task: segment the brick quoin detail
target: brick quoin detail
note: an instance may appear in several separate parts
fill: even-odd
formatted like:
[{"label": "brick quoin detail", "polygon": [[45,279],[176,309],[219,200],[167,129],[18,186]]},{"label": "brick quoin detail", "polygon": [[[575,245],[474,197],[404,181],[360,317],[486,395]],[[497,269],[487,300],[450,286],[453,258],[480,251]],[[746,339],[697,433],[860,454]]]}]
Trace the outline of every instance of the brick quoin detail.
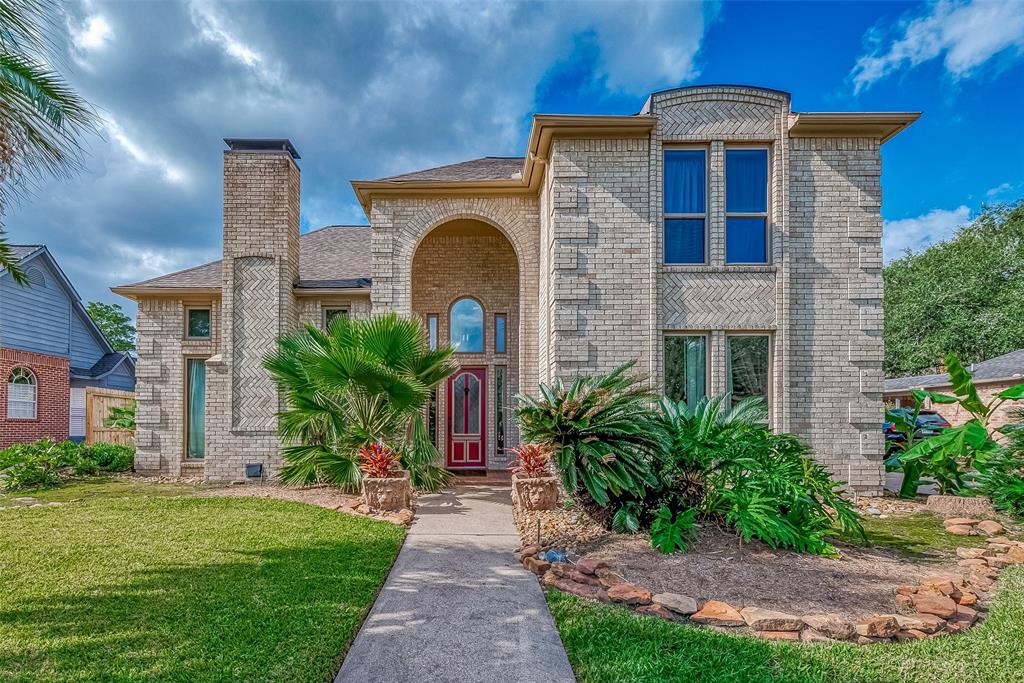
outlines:
[{"label": "brick quoin detail", "polygon": [[[69,374],[69,358],[3,348],[0,351],[0,449],[16,443],[25,443],[43,439],[58,441],[66,440],[69,435],[69,405],[70,397]],[[24,420],[8,420],[7,412],[8,377],[14,367],[26,367],[36,376],[37,402],[36,419]]]}]

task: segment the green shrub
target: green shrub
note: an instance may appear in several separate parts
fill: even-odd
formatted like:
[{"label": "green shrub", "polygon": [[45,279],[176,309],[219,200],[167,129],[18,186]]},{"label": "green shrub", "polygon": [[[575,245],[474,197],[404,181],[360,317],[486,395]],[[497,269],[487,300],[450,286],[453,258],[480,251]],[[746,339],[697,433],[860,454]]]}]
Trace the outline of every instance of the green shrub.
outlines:
[{"label": "green shrub", "polygon": [[540,398],[521,395],[517,397],[519,405],[516,412],[524,441],[546,445],[552,449],[552,459],[566,490],[592,518],[607,527],[611,526],[613,513],[623,499],[642,497],[645,491],[657,485],[652,463],[662,456],[666,448],[666,435],[653,405],[656,397],[645,385],[642,378],[626,374],[634,363],[628,363],[607,374],[594,377],[577,377],[567,388],[560,379],[549,385],[540,385]]},{"label": "green shrub", "polygon": [[692,535],[698,511],[695,507],[679,513],[674,518],[668,507],[663,505],[656,514],[651,525],[651,545],[664,554],[670,554],[687,549],[689,539]]},{"label": "green shrub", "polygon": [[59,484],[63,475],[89,475],[105,472],[126,471],[132,468],[136,449],[128,446],[101,443],[86,447],[70,441],[56,443],[47,439],[25,444],[16,444],[0,452],[0,488],[9,491],[50,487]]}]

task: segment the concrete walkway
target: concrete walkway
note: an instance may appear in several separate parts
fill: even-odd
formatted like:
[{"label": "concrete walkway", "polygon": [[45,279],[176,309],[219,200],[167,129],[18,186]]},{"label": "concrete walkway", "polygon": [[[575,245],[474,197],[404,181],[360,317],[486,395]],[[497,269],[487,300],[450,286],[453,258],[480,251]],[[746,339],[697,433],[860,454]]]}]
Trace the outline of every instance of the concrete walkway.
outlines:
[{"label": "concrete walkway", "polygon": [[510,488],[491,486],[461,486],[451,491],[419,497],[416,519],[384,587],[345,660],[334,683],[491,682],[522,682],[567,683],[576,681],[536,577],[516,563],[513,553],[520,541],[512,519]]}]

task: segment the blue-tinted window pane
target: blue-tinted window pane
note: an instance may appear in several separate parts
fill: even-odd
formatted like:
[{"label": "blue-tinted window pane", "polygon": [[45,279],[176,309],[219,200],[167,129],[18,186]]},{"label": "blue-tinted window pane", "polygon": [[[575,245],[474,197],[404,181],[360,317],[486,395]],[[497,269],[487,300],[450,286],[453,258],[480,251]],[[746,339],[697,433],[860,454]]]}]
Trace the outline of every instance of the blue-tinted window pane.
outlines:
[{"label": "blue-tinted window pane", "polygon": [[495,316],[495,353],[506,353],[506,317],[503,313]]},{"label": "blue-tinted window pane", "polygon": [[429,350],[433,351],[437,350],[437,333],[438,331],[437,326],[438,320],[436,315],[430,315],[427,320],[428,324],[428,342]]},{"label": "blue-tinted window pane", "polygon": [[475,300],[466,298],[458,301],[452,306],[450,314],[450,342],[455,348],[457,352],[483,352],[483,312],[481,306]]},{"label": "blue-tinted window pane", "polygon": [[664,157],[664,209],[666,213],[704,213],[706,191],[705,152],[701,150],[666,150]]},{"label": "blue-tinted window pane", "polygon": [[697,264],[704,263],[704,219],[665,219],[665,226],[664,246],[665,254],[665,264]]},{"label": "blue-tinted window pane", "polygon": [[726,263],[767,263],[766,226],[766,218],[727,218],[726,225]]},{"label": "blue-tinted window pane", "polygon": [[755,213],[767,211],[768,151],[763,149],[732,149],[726,151],[726,213]]}]

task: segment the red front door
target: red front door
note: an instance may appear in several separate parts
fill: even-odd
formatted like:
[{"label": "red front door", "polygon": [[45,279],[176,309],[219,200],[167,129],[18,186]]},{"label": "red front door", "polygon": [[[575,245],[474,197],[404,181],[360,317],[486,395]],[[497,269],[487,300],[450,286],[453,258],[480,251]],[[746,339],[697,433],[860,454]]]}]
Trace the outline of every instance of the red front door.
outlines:
[{"label": "red front door", "polygon": [[486,393],[485,389],[486,375],[484,368],[462,367],[448,381],[448,431],[447,464],[449,468],[486,468],[485,444],[486,422]]}]

